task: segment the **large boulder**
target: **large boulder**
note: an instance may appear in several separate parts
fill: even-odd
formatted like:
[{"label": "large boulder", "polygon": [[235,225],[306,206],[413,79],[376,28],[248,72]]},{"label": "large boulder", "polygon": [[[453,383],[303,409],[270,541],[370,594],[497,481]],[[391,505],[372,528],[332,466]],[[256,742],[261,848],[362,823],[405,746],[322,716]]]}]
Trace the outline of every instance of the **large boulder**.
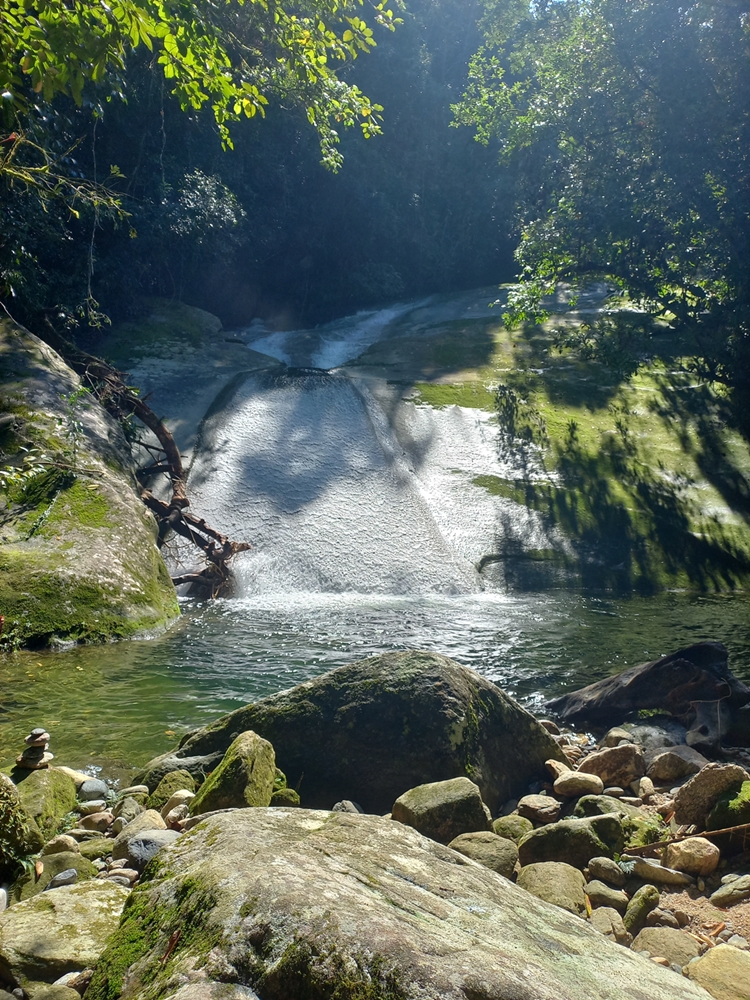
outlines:
[{"label": "large boulder", "polygon": [[681,1000],[709,1000],[703,990],[609,942],[582,920],[523,891],[508,880],[412,830],[381,817],[306,810],[240,809],[208,815],[160,854],[158,868],[149,868],[132,894],[121,924],[97,966],[85,1000],[223,996],[217,984],[225,982],[228,997],[255,996],[261,1000],[371,997],[404,1000],[581,1000],[674,1000],[678,988]]},{"label": "large boulder", "polygon": [[[545,759],[564,760],[562,752],[545,728],[496,686],[461,664],[433,652],[410,651],[389,653],[347,665],[297,687],[231,713],[210,726],[187,736],[169,762],[225,751],[239,734],[251,729],[274,745],[278,764],[307,805],[328,808],[344,798],[359,802],[367,812],[384,813],[405,790],[427,783],[465,775],[479,786],[483,799],[494,813],[504,801],[521,796],[531,781],[545,775]],[[157,757],[143,773],[149,782],[161,763]]]},{"label": "large boulder", "polygon": [[118,925],[123,908],[129,894],[128,890],[105,880],[94,880],[49,891],[17,904],[0,914],[0,980],[25,987],[29,982],[53,982],[67,973],[93,966]]},{"label": "large boulder", "polygon": [[21,802],[17,787],[8,776],[0,772],[0,844],[2,848],[0,855],[0,882],[13,877],[22,859],[29,854],[42,849],[44,839],[36,824],[26,811]]},{"label": "large boulder", "polygon": [[690,825],[703,826],[707,816],[721,795],[725,792],[739,789],[744,781],[750,779],[747,771],[738,764],[730,764],[710,763],[681,786],[675,796],[675,821],[681,825]]},{"label": "large boulder", "polygon": [[716,745],[731,725],[731,715],[750,701],[750,689],[729,671],[727,649],[721,642],[700,642],[653,661],[636,666],[553,700],[547,706],[550,711],[571,724],[589,723],[605,726],[620,722],[633,712],[643,709],[662,709],[674,716],[687,719],[690,729],[686,735],[687,743],[693,745]]},{"label": "large boulder", "polygon": [[745,952],[724,943],[708,950],[703,956],[688,964],[687,972],[690,979],[703,987],[716,1000],[750,1000],[750,953]]},{"label": "large boulder", "polygon": [[479,788],[467,778],[460,777],[418,786],[407,791],[396,800],[392,808],[392,816],[394,820],[412,827],[432,839],[447,844],[460,834],[488,830],[490,821],[481,798]]},{"label": "large boulder", "polygon": [[49,837],[57,833],[63,817],[74,809],[77,803],[76,784],[70,776],[54,767],[36,770],[25,771],[15,768],[14,777],[18,786],[20,799],[26,810],[33,818],[44,836]]},{"label": "large boulder", "polygon": [[43,868],[38,878],[35,871],[25,872],[14,884],[11,889],[11,895],[16,901],[26,900],[45,890],[52,879],[63,872],[73,869],[76,873],[76,882],[96,877],[98,871],[92,862],[83,857],[79,852],[72,852],[64,851],[42,857]]},{"label": "large boulder", "polygon": [[[190,803],[190,810],[193,815],[218,809],[249,806],[269,806],[273,794],[276,771],[274,748],[269,742],[250,730],[238,736],[229,747],[221,763],[206,780]],[[165,780],[158,787],[163,787]]]},{"label": "large boulder", "polygon": [[[175,590],[157,545],[155,521],[138,497],[130,450],[121,426],[91,395],[81,393],[81,380],[48,345],[6,317],[0,317],[0,409],[11,420],[4,427],[0,449],[0,465],[15,464],[22,468],[30,446],[46,454],[51,467],[19,486],[5,509],[0,554],[0,607],[5,617],[3,639],[21,644],[45,645],[58,641],[98,641],[123,637],[166,624],[180,613]],[[70,450],[75,449],[77,471],[72,473]],[[31,537],[28,525],[36,526]]]}]

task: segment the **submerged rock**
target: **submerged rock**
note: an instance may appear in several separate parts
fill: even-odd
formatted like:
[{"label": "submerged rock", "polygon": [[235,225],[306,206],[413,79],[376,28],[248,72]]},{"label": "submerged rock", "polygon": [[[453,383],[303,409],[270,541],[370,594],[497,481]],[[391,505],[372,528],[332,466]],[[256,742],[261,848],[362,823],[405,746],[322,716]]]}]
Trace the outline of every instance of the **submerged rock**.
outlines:
[{"label": "submerged rock", "polygon": [[316,997],[387,997],[399,1000],[582,1000],[674,1000],[677,982],[682,1000],[706,1000],[703,991],[608,941],[580,919],[535,897],[493,872],[403,826],[377,816],[297,810],[241,809],[208,816],[161,853],[158,865],[133,892],[121,924],[97,966],[85,1000],[155,996],[194,998],[233,996],[306,1000]]},{"label": "submerged rock", "polygon": [[172,762],[225,751],[241,732],[252,730],[273,744],[279,766],[308,805],[328,808],[345,797],[359,801],[368,813],[385,813],[403,792],[418,785],[466,775],[479,786],[483,799],[494,813],[507,799],[524,794],[530,781],[545,775],[545,759],[565,760],[561,750],[546,729],[501,690],[469,668],[438,654],[418,651],[388,653],[356,662],[239,710],[186,737],[177,753],[151,762],[142,775],[149,785],[165,760]]}]

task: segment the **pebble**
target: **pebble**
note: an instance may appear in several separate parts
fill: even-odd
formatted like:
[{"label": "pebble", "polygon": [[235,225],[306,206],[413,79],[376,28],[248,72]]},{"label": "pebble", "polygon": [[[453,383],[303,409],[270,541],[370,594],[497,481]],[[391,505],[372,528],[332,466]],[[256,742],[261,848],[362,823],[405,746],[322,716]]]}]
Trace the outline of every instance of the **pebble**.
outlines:
[{"label": "pebble", "polygon": [[62,834],[54,837],[43,846],[41,854],[44,856],[62,852],[68,852],[79,853],[80,849],[77,840],[68,834]]},{"label": "pebble", "polygon": [[52,878],[46,886],[44,891],[52,890],[62,886],[74,884],[77,881],[78,873],[76,869],[70,868],[59,873]]},{"label": "pebble", "polygon": [[97,800],[105,799],[109,790],[105,782],[100,779],[94,778],[89,778],[82,784],[78,790],[78,797],[81,802],[85,802]]},{"label": "pebble", "polygon": [[620,888],[625,885],[626,878],[625,874],[615,861],[607,857],[595,857],[590,860],[588,864],[588,868],[591,878],[600,880],[616,887]]},{"label": "pebble", "polygon": [[108,876],[107,880],[112,882],[117,885],[120,885],[126,888],[129,888],[131,884],[130,880],[122,876],[117,875]]},{"label": "pebble", "polygon": [[553,797],[539,794],[531,794],[521,798],[518,803],[518,811],[520,815],[536,823],[547,824],[554,823],[559,819],[561,810],[561,803]]},{"label": "pebble", "polygon": [[150,794],[149,789],[147,785],[135,785],[133,786],[129,786],[117,791],[117,795],[118,799],[137,794]]},{"label": "pebble", "polygon": [[103,799],[96,799],[80,804],[78,810],[82,815],[89,815],[95,813],[104,811],[106,808],[106,801]]},{"label": "pebble", "polygon": [[117,867],[109,870],[109,877],[114,877],[116,876],[126,878],[129,882],[133,882],[139,877],[137,870],[121,867]]},{"label": "pebble", "polygon": [[555,794],[567,797],[575,798],[589,794],[597,795],[603,793],[604,785],[600,776],[577,771],[567,771],[555,779],[553,787]]},{"label": "pebble", "polygon": [[745,937],[737,934],[732,934],[726,941],[727,944],[744,951],[750,950],[750,944]]},{"label": "pebble", "polygon": [[618,798],[618,799],[625,795],[625,790],[618,786],[612,786],[604,788],[603,794],[611,797]]},{"label": "pebble", "polygon": [[114,821],[112,813],[108,811],[104,812],[99,811],[89,815],[82,816],[79,822],[81,828],[85,830],[102,832],[107,831]]},{"label": "pebble", "polygon": [[27,746],[43,746],[50,742],[51,736],[44,728],[36,728],[26,737],[24,741]]}]

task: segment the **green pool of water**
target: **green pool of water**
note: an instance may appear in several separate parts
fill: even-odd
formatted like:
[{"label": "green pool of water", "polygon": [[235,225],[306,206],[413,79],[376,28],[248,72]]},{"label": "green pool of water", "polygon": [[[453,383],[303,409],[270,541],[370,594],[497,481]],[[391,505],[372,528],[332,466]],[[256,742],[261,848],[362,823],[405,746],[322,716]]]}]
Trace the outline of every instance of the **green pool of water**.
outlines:
[{"label": "green pool of water", "polygon": [[750,683],[750,610],[747,594],[697,595],[670,592],[648,597],[618,597],[554,591],[545,593],[405,598],[346,595],[294,595],[184,605],[185,616],[166,633],[150,639],[43,654],[22,652],[0,656],[0,768],[7,770],[23,746],[23,737],[35,725],[48,728],[57,762],[127,780],[139,764],[177,745],[182,734],[242,705],[368,655],[394,649],[417,648],[439,651],[477,669],[535,711],[541,712],[545,699],[699,640],[716,639],[728,645],[733,672]]}]

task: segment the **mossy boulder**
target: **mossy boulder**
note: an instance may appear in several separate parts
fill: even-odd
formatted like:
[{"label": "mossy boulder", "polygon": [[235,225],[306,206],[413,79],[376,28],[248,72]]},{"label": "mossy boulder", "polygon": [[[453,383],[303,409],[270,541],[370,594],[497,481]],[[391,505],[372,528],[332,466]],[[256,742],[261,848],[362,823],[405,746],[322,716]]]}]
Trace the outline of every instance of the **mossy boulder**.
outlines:
[{"label": "mossy boulder", "polygon": [[529,819],[513,814],[495,819],[492,824],[492,829],[495,834],[518,843],[523,837],[534,829],[533,824]]},{"label": "mossy boulder", "polygon": [[[498,687],[469,668],[433,652],[409,651],[388,653],[344,666],[309,682],[236,711],[186,737],[171,761],[224,751],[239,734],[252,729],[275,747],[278,765],[310,806],[328,808],[345,798],[359,802],[367,813],[385,813],[405,790],[423,784],[464,776],[475,782],[491,811],[497,810],[502,803],[525,792],[529,781],[546,776],[545,759],[564,760],[562,752],[545,728]],[[142,774],[149,777],[164,763],[157,757]]]},{"label": "mossy boulder", "polygon": [[79,853],[69,852],[61,852],[42,857],[44,868],[38,879],[33,872],[22,875],[11,888],[11,896],[17,902],[28,899],[44,891],[51,880],[60,873],[69,869],[74,869],[78,874],[78,883],[93,878],[97,875],[98,870],[91,862]]},{"label": "mossy boulder", "polygon": [[190,803],[190,813],[194,815],[218,809],[252,806],[268,806],[272,798],[276,773],[274,748],[269,742],[250,730],[239,735],[229,747],[220,765],[209,776]]},{"label": "mossy boulder", "polygon": [[60,831],[61,822],[66,815],[75,809],[77,803],[76,784],[64,771],[51,767],[44,769],[26,771],[16,768],[13,773],[18,786],[20,799],[26,810],[34,819],[45,838],[49,838]]},{"label": "mossy boulder", "polygon": [[129,447],[122,430],[91,395],[82,392],[79,378],[50,347],[8,318],[0,319],[0,408],[13,418],[0,435],[0,463],[22,467],[29,448],[44,452],[53,464],[29,479],[0,491],[4,538],[0,548],[0,602],[5,618],[3,643],[42,646],[62,641],[102,641],[161,626],[180,614],[174,588],[156,544],[156,525],[137,495]]},{"label": "mossy boulder", "polygon": [[647,884],[642,886],[633,894],[627,906],[623,920],[626,930],[634,936],[644,927],[648,915],[659,906],[660,894],[655,885]]},{"label": "mossy boulder", "polygon": [[91,839],[82,841],[79,846],[80,852],[83,857],[91,861],[107,857],[111,853],[114,841],[112,839],[104,837],[95,837]]},{"label": "mossy boulder", "polygon": [[22,859],[28,855],[41,850],[45,839],[34,821],[23,806],[17,787],[8,776],[0,772],[0,882],[14,877]]},{"label": "mossy boulder", "polygon": [[750,781],[744,781],[739,789],[725,792],[721,795],[706,818],[706,830],[718,830],[750,822]]},{"label": "mossy boulder", "polygon": [[613,814],[584,819],[570,819],[543,826],[526,835],[519,843],[519,858],[522,866],[543,862],[558,861],[582,870],[591,858],[601,856],[611,857],[613,853],[621,851],[625,842],[620,818]]},{"label": "mossy boulder", "polygon": [[425,784],[408,790],[394,802],[391,812],[393,820],[412,827],[427,837],[446,844],[463,833],[489,830],[490,820],[477,785],[463,776],[444,781]]},{"label": "mossy boulder", "polygon": [[284,788],[273,792],[271,798],[270,805],[274,807],[298,807],[302,804],[300,797],[296,790],[291,788]]},{"label": "mossy boulder", "polygon": [[229,979],[241,996],[285,1000],[496,1000],[500,998],[572,1000],[675,1000],[707,1000],[702,992],[667,969],[645,962],[603,937],[580,919],[521,890],[510,881],[401,825],[378,816],[306,810],[240,809],[211,814],[160,852],[130,896],[119,927],[97,965],[85,1000],[146,1000],[151,997],[220,998],[219,984]]},{"label": "mossy boulder", "polygon": [[17,904],[0,914],[0,980],[18,984],[23,988],[30,983],[53,982],[65,974],[94,966],[116,928],[130,891],[105,880],[93,880],[42,893]]},{"label": "mossy boulder", "polygon": [[511,878],[514,873],[518,859],[518,851],[516,846],[513,842],[490,831],[479,831],[460,835],[450,842],[449,847],[467,857],[507,878]]},{"label": "mossy boulder", "polygon": [[577,868],[565,863],[549,861],[524,866],[518,874],[517,885],[526,892],[579,916],[586,914],[585,887],[586,883],[582,872]]},{"label": "mossy boulder", "polygon": [[147,800],[147,808],[159,811],[169,800],[175,792],[183,789],[194,792],[196,787],[195,779],[187,770],[178,769],[164,776],[154,791]]}]

